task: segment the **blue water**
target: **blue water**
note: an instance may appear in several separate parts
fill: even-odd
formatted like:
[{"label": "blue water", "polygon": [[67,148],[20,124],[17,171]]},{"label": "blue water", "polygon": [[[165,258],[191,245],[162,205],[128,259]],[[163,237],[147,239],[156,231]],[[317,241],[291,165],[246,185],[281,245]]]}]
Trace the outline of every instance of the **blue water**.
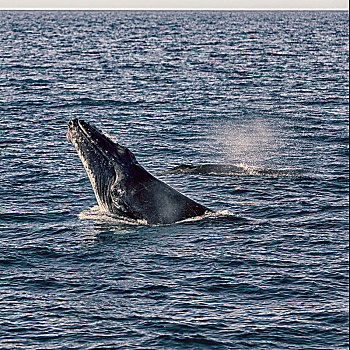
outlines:
[{"label": "blue water", "polygon": [[[348,12],[33,12],[2,12],[0,16],[0,330],[0,349],[275,349],[347,349],[349,337],[348,232],[349,148],[348,115],[349,79]],[[241,174],[223,175],[190,174],[158,175],[162,180],[186,195],[216,211],[214,215],[166,226],[130,225],[99,212],[90,182],[74,148],[66,139],[68,120],[78,117],[92,123],[129,148],[148,171],[155,175],[179,164],[237,164],[249,171]],[[290,176],[255,174],[254,167],[291,170]]]}]

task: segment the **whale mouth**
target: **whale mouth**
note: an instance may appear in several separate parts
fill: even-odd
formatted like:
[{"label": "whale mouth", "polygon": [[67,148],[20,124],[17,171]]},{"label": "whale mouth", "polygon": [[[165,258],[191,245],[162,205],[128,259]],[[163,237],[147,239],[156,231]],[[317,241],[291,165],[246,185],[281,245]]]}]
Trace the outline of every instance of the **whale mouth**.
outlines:
[{"label": "whale mouth", "polygon": [[82,120],[76,119],[69,120],[68,127],[67,138],[74,146],[81,160],[92,185],[98,203],[102,210],[109,211],[111,206],[110,195],[110,190],[117,178],[115,167],[112,156],[114,143],[110,140],[98,130]]},{"label": "whale mouth", "polygon": [[95,148],[96,152],[97,150],[105,160],[109,162],[111,166],[116,167],[121,166],[125,167],[132,163],[134,164],[137,163],[134,155],[125,147],[116,142],[114,142],[101,131],[96,128],[88,123],[82,120],[76,119],[71,119],[68,124],[68,129],[67,138],[75,147],[78,151],[77,145],[75,145],[83,140],[89,143],[91,147]]},{"label": "whale mouth", "polygon": [[71,142],[75,147],[77,149],[78,144],[86,143],[89,143],[91,147],[98,151],[103,158],[110,163],[111,156],[108,152],[108,149],[113,147],[114,145],[105,135],[94,127],[87,123],[81,120],[77,119],[73,119],[69,121],[68,125],[67,140]]}]

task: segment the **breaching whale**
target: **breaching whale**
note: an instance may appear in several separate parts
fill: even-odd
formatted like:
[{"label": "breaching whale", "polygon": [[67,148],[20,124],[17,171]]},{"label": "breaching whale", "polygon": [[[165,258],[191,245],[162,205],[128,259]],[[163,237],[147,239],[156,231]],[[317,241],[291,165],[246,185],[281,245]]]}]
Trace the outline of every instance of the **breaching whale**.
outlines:
[{"label": "breaching whale", "polygon": [[79,119],[71,119],[68,124],[67,139],[74,145],[90,179],[98,204],[102,211],[137,220],[144,220],[149,224],[170,224],[188,218],[199,216],[211,210],[185,196],[150,174],[139,164],[130,150],[113,141],[93,126]]}]

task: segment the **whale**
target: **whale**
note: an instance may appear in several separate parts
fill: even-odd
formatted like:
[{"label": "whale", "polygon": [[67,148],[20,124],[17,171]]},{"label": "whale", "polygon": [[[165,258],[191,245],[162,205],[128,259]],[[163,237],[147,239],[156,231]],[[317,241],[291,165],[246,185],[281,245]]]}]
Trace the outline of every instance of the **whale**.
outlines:
[{"label": "whale", "polygon": [[160,173],[166,175],[193,174],[216,175],[251,175],[256,176],[279,177],[299,177],[304,176],[302,169],[289,169],[291,168],[279,169],[269,168],[254,166],[243,164],[203,164],[199,165],[185,164],[181,164]]},{"label": "whale", "polygon": [[236,165],[224,164],[203,164],[199,165],[185,164],[180,164],[161,173],[163,174],[211,174],[215,175],[228,174],[234,174],[242,171],[242,168]]},{"label": "whale", "polygon": [[101,131],[87,122],[76,118],[69,121],[68,126],[67,138],[74,146],[89,178],[101,212],[117,215],[118,217],[141,221],[151,225],[163,225],[170,224],[193,217],[201,216],[212,211],[208,208],[187,197],[152,175],[139,164],[134,154],[127,148],[112,140]]}]

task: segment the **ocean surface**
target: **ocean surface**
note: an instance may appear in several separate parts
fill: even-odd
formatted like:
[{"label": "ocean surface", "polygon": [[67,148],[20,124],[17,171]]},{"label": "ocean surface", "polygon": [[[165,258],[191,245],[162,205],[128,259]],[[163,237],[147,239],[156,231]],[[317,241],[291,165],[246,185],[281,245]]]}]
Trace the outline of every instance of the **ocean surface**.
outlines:
[{"label": "ocean surface", "polygon": [[[52,11],[0,11],[0,349],[347,349],[349,337],[349,218],[349,105],[349,12],[116,11]],[[177,190],[213,210],[215,214],[164,226],[139,225],[125,222],[99,211],[90,182],[74,148],[66,139],[67,123],[72,118],[79,118],[92,123],[132,151],[146,169]],[[213,164],[234,164],[243,171],[230,174],[171,174],[166,171],[180,164],[196,165]]]}]

